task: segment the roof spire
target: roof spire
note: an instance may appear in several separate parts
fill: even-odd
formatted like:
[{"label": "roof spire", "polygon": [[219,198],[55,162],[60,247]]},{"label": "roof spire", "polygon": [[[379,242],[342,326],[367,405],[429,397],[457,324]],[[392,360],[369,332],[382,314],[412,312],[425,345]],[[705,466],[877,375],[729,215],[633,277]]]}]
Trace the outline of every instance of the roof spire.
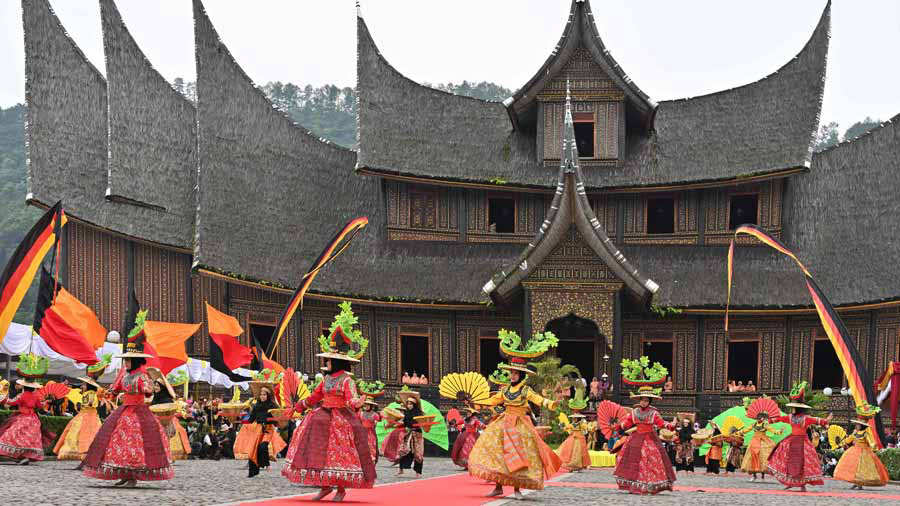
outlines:
[{"label": "roof spire", "polygon": [[562,149],[563,156],[561,158],[561,169],[566,173],[570,173],[574,172],[578,162],[577,148],[575,139],[571,100],[570,83],[567,78],[566,99],[564,121],[564,131]]}]

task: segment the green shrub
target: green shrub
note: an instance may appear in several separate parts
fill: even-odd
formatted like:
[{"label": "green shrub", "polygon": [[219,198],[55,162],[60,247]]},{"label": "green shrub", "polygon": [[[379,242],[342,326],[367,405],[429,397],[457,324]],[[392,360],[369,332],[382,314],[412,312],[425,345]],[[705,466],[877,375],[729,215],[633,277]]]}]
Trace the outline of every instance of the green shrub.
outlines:
[{"label": "green shrub", "polygon": [[[39,415],[39,418],[44,429],[55,434],[56,436],[51,444],[45,448],[45,455],[52,455],[52,450],[67,424],[71,421],[72,417],[49,416]],[[0,425],[14,412],[9,410],[0,410]]]},{"label": "green shrub", "polygon": [[877,452],[877,454],[886,468],[889,474],[891,480],[900,480],[900,448],[887,448]]}]

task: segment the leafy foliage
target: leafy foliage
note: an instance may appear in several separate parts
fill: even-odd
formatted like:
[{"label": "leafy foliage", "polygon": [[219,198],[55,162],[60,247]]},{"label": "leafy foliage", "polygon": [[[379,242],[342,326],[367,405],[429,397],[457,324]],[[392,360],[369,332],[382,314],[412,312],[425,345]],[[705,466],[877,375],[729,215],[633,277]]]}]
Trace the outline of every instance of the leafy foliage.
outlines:
[{"label": "leafy foliage", "polygon": [[860,136],[882,123],[879,119],[873,119],[868,116],[866,118],[853,124],[844,133],[842,137],[840,134],[840,125],[836,122],[830,122],[821,126],[816,135],[814,146],[814,151],[821,151],[837,144],[842,141],[850,141]]},{"label": "leafy foliage", "polygon": [[490,375],[488,379],[492,382],[499,385],[508,384],[510,380],[508,371],[504,369],[496,368]]},{"label": "leafy foliage", "polygon": [[16,366],[16,370],[28,376],[41,376],[46,374],[49,368],[49,360],[47,357],[39,356],[33,353],[20,354]]},{"label": "leafy foliage", "polygon": [[900,480],[900,448],[887,448],[876,452],[879,458],[885,466],[887,470],[891,480]]},{"label": "leafy foliage", "polygon": [[130,339],[136,336],[143,330],[146,320],[148,314],[148,310],[140,310],[137,314],[135,320],[135,324],[126,338]]},{"label": "leafy foliage", "polygon": [[371,382],[366,381],[362,380],[358,380],[357,383],[358,390],[363,394],[374,396],[380,395],[384,392],[385,384],[379,380]]},{"label": "leafy foliage", "polygon": [[648,357],[643,356],[638,359],[623,359],[621,363],[622,371],[622,376],[629,381],[638,382],[654,382],[664,380],[668,375],[668,370],[660,362],[656,362],[651,366]]},{"label": "leafy foliage", "polygon": [[516,332],[501,328],[498,332],[498,337],[500,340],[500,347],[502,352],[509,356],[516,356],[528,358],[534,358],[546,352],[549,348],[557,346],[558,340],[552,332],[536,332],[523,346],[521,337]]},{"label": "leafy foliage", "polygon": [[347,338],[358,346],[357,350],[351,350],[349,355],[357,359],[363,355],[366,351],[368,346],[368,340],[364,338],[361,331],[356,326],[358,323],[358,319],[353,312],[350,301],[345,301],[339,304],[340,312],[335,318],[329,329],[329,336],[320,336],[319,341],[322,352],[333,351],[333,346],[329,338],[339,327]]},{"label": "leafy foliage", "polygon": [[[554,356],[548,356],[542,360],[531,363],[537,371],[526,378],[526,384],[546,398],[554,399],[556,390],[562,388],[570,388],[573,384],[575,379],[582,377],[576,366],[568,364],[562,364],[561,359]],[[542,410],[541,417],[544,425],[553,425],[549,419],[548,410]],[[564,411],[569,407],[564,403],[560,403],[559,407]]]}]

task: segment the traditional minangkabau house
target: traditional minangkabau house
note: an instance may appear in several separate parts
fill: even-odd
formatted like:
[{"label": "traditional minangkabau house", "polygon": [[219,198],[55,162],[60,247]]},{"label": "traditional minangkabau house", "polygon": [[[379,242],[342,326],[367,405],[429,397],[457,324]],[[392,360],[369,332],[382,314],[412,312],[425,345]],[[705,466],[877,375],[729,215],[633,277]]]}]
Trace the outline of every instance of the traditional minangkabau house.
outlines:
[{"label": "traditional minangkabau house", "polygon": [[[811,269],[841,314],[873,374],[898,355],[900,288],[896,272],[900,142],[898,118],[855,140],[813,155],[811,147],[819,122],[830,30],[830,2],[798,55],[771,75],[747,85],[695,98],[655,102],[626,75],[600,40],[588,0],[574,0],[560,42],[534,77],[503,103],[456,96],[415,83],[395,70],[378,50],[362,17],[358,18],[358,146],[352,151],[318,138],[274,107],[229,54],[198,0],[194,0],[198,102],[187,102],[155,71],[128,32],[112,0],[100,0],[107,76],[95,69],[68,36],[46,0],[23,0],[26,56],[28,203],[45,208],[61,198],[71,219],[63,239],[63,282],[111,328],[120,328],[132,289],[155,320],[202,321],[204,300],[235,316],[265,346],[292,288],[334,232],[350,218],[367,215],[371,223],[348,251],[320,274],[307,298],[302,322],[294,321],[275,358],[308,373],[316,370],[315,340],[328,326],[341,300],[351,300],[371,346],[357,374],[396,386],[404,370],[436,380],[450,371],[492,371],[498,359],[497,330],[508,327],[524,334],[551,329],[561,340],[557,353],[588,377],[608,372],[622,394],[617,372],[620,359],[646,355],[670,368],[675,390],[659,404],[665,413],[695,409],[710,415],[739,402],[744,394],[725,393],[727,381],[753,381],[761,392],[781,393],[797,378],[840,389],[843,381],[837,359],[815,315],[800,273],[789,260],[745,237],[737,249],[731,328],[724,332],[726,247],[737,224],[753,223],[787,243]],[[206,334],[191,340],[189,352],[202,357],[209,353]],[[831,407],[846,410],[851,400],[837,395]]]}]

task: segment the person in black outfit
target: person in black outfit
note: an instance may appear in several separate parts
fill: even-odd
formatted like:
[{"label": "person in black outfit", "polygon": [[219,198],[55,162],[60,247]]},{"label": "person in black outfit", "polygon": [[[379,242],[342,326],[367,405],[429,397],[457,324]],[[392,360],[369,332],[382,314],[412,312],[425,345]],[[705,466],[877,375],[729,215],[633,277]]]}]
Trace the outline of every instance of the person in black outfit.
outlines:
[{"label": "person in black outfit", "polygon": [[259,423],[262,427],[262,431],[261,438],[256,449],[256,458],[249,459],[249,477],[253,477],[259,474],[260,468],[266,468],[270,465],[269,454],[269,444],[265,437],[266,434],[274,429],[275,421],[270,421],[271,415],[269,410],[279,408],[272,400],[272,392],[267,387],[263,387],[260,391],[259,396],[250,413],[246,423]]},{"label": "person in black outfit", "polygon": [[417,476],[421,476],[424,457],[424,444],[422,428],[415,426],[416,422],[415,417],[424,415],[417,397],[408,397],[405,404],[404,419],[403,417],[402,424],[406,431],[403,445],[407,451],[399,460],[399,467],[398,476],[403,474],[403,470],[408,469],[412,467]]},{"label": "person in black outfit", "polygon": [[692,436],[695,433],[694,428],[689,418],[684,418],[681,425],[677,430],[679,443],[676,446],[676,456],[675,460],[677,469],[689,473],[695,473],[694,462],[694,448]]}]

